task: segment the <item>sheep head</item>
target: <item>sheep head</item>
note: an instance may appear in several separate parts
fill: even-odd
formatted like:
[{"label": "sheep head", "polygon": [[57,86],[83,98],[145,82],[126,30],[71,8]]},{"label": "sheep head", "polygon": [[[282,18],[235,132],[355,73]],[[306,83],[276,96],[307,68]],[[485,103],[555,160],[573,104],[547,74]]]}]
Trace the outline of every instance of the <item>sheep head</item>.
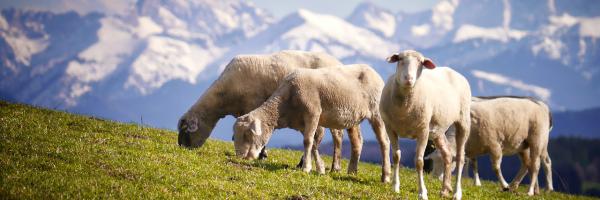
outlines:
[{"label": "sheep head", "polygon": [[408,88],[412,88],[416,82],[419,78],[424,67],[428,69],[434,69],[436,66],[431,59],[425,57],[420,53],[416,51],[412,50],[405,50],[405,51],[391,55],[385,60],[389,63],[397,63],[396,75],[395,75],[397,83],[402,86]]},{"label": "sheep head", "polygon": [[197,115],[193,113],[188,112],[183,116],[180,119],[178,123],[178,144],[183,147],[194,148],[202,146],[206,141],[210,134],[214,126],[209,125]]},{"label": "sheep head", "polygon": [[238,117],[234,125],[234,143],[236,154],[239,157],[247,159],[254,159],[258,158],[261,151],[266,144],[270,138],[272,131],[273,130],[269,131],[259,119],[250,115],[243,115],[245,116]]}]

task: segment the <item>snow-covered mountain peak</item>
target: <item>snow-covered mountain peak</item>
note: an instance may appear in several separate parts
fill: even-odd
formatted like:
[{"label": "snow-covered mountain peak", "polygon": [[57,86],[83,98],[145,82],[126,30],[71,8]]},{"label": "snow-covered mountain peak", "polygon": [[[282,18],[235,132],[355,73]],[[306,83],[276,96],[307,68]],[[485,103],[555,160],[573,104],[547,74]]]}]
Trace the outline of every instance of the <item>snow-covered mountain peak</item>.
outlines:
[{"label": "snow-covered mountain peak", "polygon": [[518,30],[514,30],[501,27],[487,28],[480,27],[468,24],[460,26],[456,32],[454,36],[453,42],[457,43],[473,39],[492,40],[496,40],[505,43],[511,40],[519,40],[527,35],[527,31]]},{"label": "snow-covered mountain peak", "polygon": [[389,11],[379,7],[372,3],[368,2],[363,2],[356,7],[352,14],[348,17],[348,21],[354,24],[368,29],[384,37],[388,38],[393,36],[396,30],[396,18],[394,14]]},{"label": "snow-covered mountain peak", "polygon": [[[549,23],[541,28],[538,34],[541,39],[535,44],[531,46],[531,51],[536,55],[540,54],[540,52],[544,52],[550,59],[559,60],[564,64],[569,64],[571,59],[578,59],[577,63],[581,63],[586,50],[586,38],[596,41],[600,36],[600,17],[577,17],[573,16],[568,13],[563,13],[562,15],[554,16],[549,16],[548,19]],[[579,49],[570,49],[574,51],[577,50],[578,54],[577,57],[573,56],[569,56],[567,52],[571,47],[563,41],[563,37],[567,37],[576,39],[579,47]],[[575,27],[574,34],[570,31]]]},{"label": "snow-covered mountain peak", "polygon": [[[488,72],[480,70],[472,70],[471,73],[476,77],[482,80],[488,81],[500,85],[507,86],[521,90],[526,92],[530,95],[534,95],[544,101],[549,102],[552,93],[550,89],[535,85],[527,84],[520,80],[516,80],[505,76],[500,74]],[[485,90],[483,85],[480,81],[477,85],[479,90]],[[509,94],[512,91],[504,91]]]},{"label": "snow-covered mountain peak", "polygon": [[7,30],[9,28],[9,24],[8,23],[3,15],[0,15],[0,30]]},{"label": "snow-covered mountain peak", "polygon": [[460,1],[456,0],[442,0],[437,4],[433,7],[432,11],[431,22],[433,23],[434,27],[440,29],[444,31],[448,31],[452,29],[454,26],[454,22],[453,15]]},{"label": "snow-covered mountain peak", "polygon": [[183,35],[198,34],[206,35],[216,41],[225,39],[227,35],[227,40],[238,40],[250,37],[263,30],[274,21],[271,15],[262,9],[258,8],[253,4],[245,1],[231,0],[218,1],[206,0],[195,0],[191,1],[175,0],[171,1],[151,0],[140,0],[137,4],[138,15],[144,15],[149,16],[158,22],[170,28],[174,28],[179,31],[174,34],[182,34],[182,30],[189,31]]},{"label": "snow-covered mountain peak", "polygon": [[341,59],[351,56],[361,54],[368,56],[382,58],[391,52],[395,51],[399,48],[397,44],[391,43],[387,41],[370,31],[353,25],[338,17],[330,15],[319,14],[306,10],[301,9],[297,12],[287,17],[274,26],[286,27],[290,24],[296,23],[300,19],[301,23],[292,27],[282,35],[280,41],[278,41],[280,47],[302,50],[325,51]]},{"label": "snow-covered mountain peak", "polygon": [[578,21],[578,19],[577,18],[572,16],[567,13],[563,13],[563,15],[559,16],[554,16],[556,15],[550,16],[549,15],[549,20],[552,25],[559,27],[570,26],[575,25]]},{"label": "snow-covered mountain peak", "polygon": [[[13,51],[16,62],[3,62],[7,67],[14,72],[18,72],[17,65],[21,65],[30,66],[31,57],[36,54],[45,50],[49,44],[49,36],[45,31],[43,25],[38,22],[29,19],[21,24],[11,26],[4,15],[0,14],[0,38],[3,38],[6,43]],[[12,17],[27,16],[32,13],[15,10],[11,10],[9,12],[5,12]]]},{"label": "snow-covered mountain peak", "polygon": [[132,64],[131,72],[125,84],[125,88],[133,88],[140,92],[142,95],[146,95],[159,88],[164,84],[172,80],[181,80],[192,84],[196,84],[196,78],[215,58],[221,56],[223,49],[215,46],[210,46],[206,48],[179,40],[167,37],[159,36],[153,36],[148,39],[146,49],[137,58]]},{"label": "snow-covered mountain peak", "polygon": [[77,55],[77,60],[70,61],[67,66],[66,71],[67,79],[72,82],[72,86],[66,88],[61,92],[60,97],[66,102],[68,106],[73,106],[77,104],[77,99],[88,92],[92,91],[91,84],[102,80],[113,73],[117,68],[126,58],[132,54],[139,41],[136,40],[134,30],[127,24],[117,18],[111,17],[106,17],[101,20],[101,28],[97,31],[98,42],[89,47]]},{"label": "snow-covered mountain peak", "polygon": [[[143,95],[149,94],[171,80],[181,80],[192,84],[196,84],[196,78],[212,61],[220,56],[228,48],[222,46],[248,38],[265,28],[272,20],[270,15],[252,4],[237,0],[215,1],[205,0],[181,1],[139,0],[136,5],[136,11],[125,16],[107,16],[100,21],[102,25],[97,34],[98,41],[77,55],[77,59],[69,62],[66,71],[68,79],[72,86],[65,89],[60,96],[71,106],[75,105],[78,98],[89,92],[94,90],[94,85],[110,76],[124,76],[128,78],[120,83],[123,89],[132,89]],[[128,72],[128,75],[114,75],[116,71]]]}]

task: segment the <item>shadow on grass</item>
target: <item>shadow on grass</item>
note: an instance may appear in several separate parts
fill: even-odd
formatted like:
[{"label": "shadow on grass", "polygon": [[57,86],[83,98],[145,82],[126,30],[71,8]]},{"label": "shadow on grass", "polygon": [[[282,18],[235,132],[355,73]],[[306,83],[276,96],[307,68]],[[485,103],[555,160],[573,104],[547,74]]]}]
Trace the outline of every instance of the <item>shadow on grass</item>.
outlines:
[{"label": "shadow on grass", "polygon": [[353,182],[363,184],[363,185],[372,184],[371,181],[368,181],[360,178],[353,175],[339,174],[331,174],[331,178],[335,180]]},{"label": "shadow on grass", "polygon": [[272,172],[282,170],[289,169],[290,167],[289,165],[280,163],[274,163],[266,161],[254,161],[244,160],[233,158],[228,158],[227,160],[227,164],[229,165],[233,165],[233,166],[245,169],[250,170],[254,168],[261,168]]},{"label": "shadow on grass", "polygon": [[276,163],[261,161],[256,161],[252,163],[252,165],[253,167],[262,168],[269,171],[276,171],[280,170],[289,169],[290,167],[289,165],[280,163]]},{"label": "shadow on grass", "polygon": [[293,195],[288,197],[287,196],[286,200],[304,200],[311,199],[308,196],[304,195]]}]

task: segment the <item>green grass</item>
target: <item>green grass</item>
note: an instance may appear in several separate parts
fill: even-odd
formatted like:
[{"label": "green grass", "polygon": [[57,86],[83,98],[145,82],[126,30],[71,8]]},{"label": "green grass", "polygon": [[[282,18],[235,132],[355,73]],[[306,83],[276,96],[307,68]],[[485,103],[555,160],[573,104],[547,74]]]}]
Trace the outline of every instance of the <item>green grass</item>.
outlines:
[{"label": "green grass", "polygon": [[[380,166],[361,162],[358,175],[348,175],[344,173],[330,173],[326,175],[308,174],[293,168],[301,155],[299,151],[271,149],[268,161],[248,161],[235,159],[232,143],[210,140],[201,148],[192,150],[181,148],[176,144],[178,134],[169,130],[146,128],[133,124],[127,124],[0,101],[0,199],[110,198],[127,199],[136,198],[259,199],[292,199],[296,198],[323,199],[417,199],[416,173],[411,169],[403,169],[401,175],[401,194],[392,193],[391,184],[379,183]],[[471,179],[466,179],[464,183],[464,199],[531,199],[525,195],[525,185],[518,193],[502,192],[496,183],[485,181],[483,187],[474,187]],[[535,199],[588,199],[589,197],[574,196],[555,192],[544,192]],[[440,182],[428,176],[427,181],[430,199],[439,199]],[[343,161],[343,168],[347,168],[347,160]],[[330,157],[325,157],[326,163],[330,163]]]}]

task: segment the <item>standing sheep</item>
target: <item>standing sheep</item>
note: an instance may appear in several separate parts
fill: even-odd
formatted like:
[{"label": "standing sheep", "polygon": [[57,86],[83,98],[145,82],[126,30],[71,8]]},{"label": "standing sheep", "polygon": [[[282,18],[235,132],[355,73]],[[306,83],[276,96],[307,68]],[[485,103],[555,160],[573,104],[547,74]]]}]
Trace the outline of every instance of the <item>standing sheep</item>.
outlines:
[{"label": "standing sheep", "polygon": [[315,160],[318,172],[323,173],[324,169],[318,154],[318,150],[313,148],[313,138],[319,138],[322,131],[318,129],[318,126],[339,129],[346,129],[354,127],[366,118],[373,128],[380,145],[382,160],[382,182],[389,182],[390,167],[389,158],[389,145],[383,123],[380,117],[379,108],[379,100],[384,83],[378,74],[369,66],[357,64],[345,66],[314,69],[300,69],[287,76],[270,98],[258,108],[245,115],[238,118],[234,126],[235,138],[234,144],[237,156],[252,159],[257,158],[261,149],[265,146],[272,135],[272,131],[276,128],[282,128],[289,127],[302,132],[304,136],[304,150],[305,159],[303,170],[308,173],[311,169],[311,153]]},{"label": "standing sheep", "polygon": [[[527,195],[539,194],[537,178],[539,171],[540,160],[545,172],[548,191],[553,191],[551,161],[547,150],[550,131],[552,127],[552,117],[548,106],[541,101],[528,97],[502,96],[493,96],[491,97],[474,97],[471,106],[471,133],[467,142],[465,153],[470,162],[473,169],[475,182],[477,186],[481,185],[478,174],[477,157],[484,155],[489,153],[493,168],[504,190],[516,190],[527,172],[531,172],[531,184]],[[510,185],[504,179],[500,167],[503,155],[513,155],[518,154],[521,161],[521,168]],[[434,152],[431,157],[434,161],[434,169],[433,174],[437,176],[441,174],[438,158],[440,153]]]},{"label": "standing sheep", "polygon": [[[219,77],[205,92],[197,101],[180,119],[178,125],[179,134],[178,139],[179,145],[193,148],[202,146],[210,135],[217,122],[226,115],[240,116],[260,106],[276,89],[283,78],[297,68],[318,68],[343,65],[338,60],[328,54],[299,51],[282,51],[277,53],[266,55],[241,55],[233,58]],[[360,136],[360,128],[355,127],[354,131],[348,131],[353,149],[359,148],[352,151],[352,157],[359,157],[362,140],[357,140]],[[330,130],[334,136],[335,149],[339,152],[341,147],[342,130]],[[340,162],[341,156],[334,156],[332,170],[336,171],[341,168]],[[358,162],[349,164],[349,172],[356,172]]]},{"label": "standing sheep", "polygon": [[437,148],[441,150],[444,159],[445,173],[441,192],[441,196],[448,196],[451,191],[451,183],[450,168],[452,156],[444,135],[447,129],[452,125],[456,125],[457,156],[459,174],[457,180],[454,199],[462,199],[461,177],[464,161],[464,146],[469,134],[470,120],[469,114],[471,94],[468,82],[462,75],[449,68],[437,68],[429,58],[425,58],[421,53],[411,50],[407,50],[393,55],[387,58],[388,63],[397,63],[396,73],[388,79],[382,94],[380,108],[391,143],[393,152],[394,172],[394,178],[393,183],[394,191],[399,192],[399,164],[401,153],[398,144],[399,137],[412,138],[417,140],[415,159],[415,164],[418,177],[419,199],[428,199],[424,178],[423,170],[424,162],[423,158],[428,139],[432,139]]}]

